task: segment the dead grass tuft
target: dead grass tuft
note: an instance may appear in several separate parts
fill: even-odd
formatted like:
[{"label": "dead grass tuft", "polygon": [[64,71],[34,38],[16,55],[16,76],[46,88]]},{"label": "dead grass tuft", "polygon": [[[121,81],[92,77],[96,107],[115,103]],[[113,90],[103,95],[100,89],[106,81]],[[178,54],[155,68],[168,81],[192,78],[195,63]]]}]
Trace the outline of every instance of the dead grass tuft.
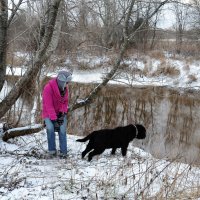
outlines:
[{"label": "dead grass tuft", "polygon": [[164,60],[160,65],[160,66],[157,67],[157,70],[152,73],[152,76],[158,76],[162,75],[166,76],[173,77],[180,75],[180,70],[175,67],[176,66],[171,66],[170,64],[165,62]]},{"label": "dead grass tuft", "polygon": [[91,68],[88,62],[79,62],[78,64],[78,68],[81,70],[87,70]]},{"label": "dead grass tuft", "polygon": [[161,51],[156,50],[152,51],[148,53],[150,57],[155,59],[158,60],[164,60],[165,58],[164,52],[162,51]]},{"label": "dead grass tuft", "polygon": [[188,83],[196,82],[198,78],[194,75],[193,74],[189,74],[191,75],[188,75],[187,79],[188,77]]},{"label": "dead grass tuft", "polygon": [[147,65],[146,63],[142,72],[144,76],[148,76],[149,74],[151,69],[147,66]]}]

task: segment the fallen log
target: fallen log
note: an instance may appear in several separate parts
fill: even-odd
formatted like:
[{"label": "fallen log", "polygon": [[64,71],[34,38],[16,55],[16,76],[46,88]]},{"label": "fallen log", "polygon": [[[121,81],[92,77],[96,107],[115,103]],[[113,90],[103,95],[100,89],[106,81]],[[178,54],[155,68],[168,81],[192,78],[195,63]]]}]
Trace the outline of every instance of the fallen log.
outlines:
[{"label": "fallen log", "polygon": [[17,137],[31,134],[36,133],[40,131],[44,128],[43,124],[38,124],[34,125],[30,125],[25,127],[21,127],[9,129],[7,130],[3,133],[3,138],[2,136],[3,141],[7,142],[9,139]]}]

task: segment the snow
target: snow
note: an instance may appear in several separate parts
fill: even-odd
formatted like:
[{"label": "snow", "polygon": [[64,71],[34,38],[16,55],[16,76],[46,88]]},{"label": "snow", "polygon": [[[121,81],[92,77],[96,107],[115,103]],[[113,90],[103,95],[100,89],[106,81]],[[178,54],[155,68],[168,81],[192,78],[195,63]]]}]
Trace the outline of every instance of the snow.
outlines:
[{"label": "snow", "polygon": [[[163,199],[198,199],[198,194],[200,171],[199,167],[176,162],[176,160],[162,160],[156,159],[142,149],[136,148],[131,144],[129,145],[128,152],[126,157],[122,157],[121,152],[118,150],[114,156],[110,154],[110,150],[106,150],[103,154],[94,157],[92,161],[88,163],[87,158],[81,160],[81,153],[84,149],[86,144],[76,142],[77,136],[69,135],[67,139],[68,145],[68,159],[62,159],[58,157],[46,159],[40,156],[47,154],[47,137],[44,129],[38,133],[11,139],[4,143],[0,137],[0,200],[31,199],[31,200],[76,199]],[[189,62],[183,60],[167,57],[166,62],[180,71],[180,74],[175,77],[167,76],[163,74],[156,76],[150,76],[161,66],[161,61],[157,59],[151,59],[146,56],[147,63],[141,59],[135,59],[134,56],[122,62],[129,65],[130,70],[144,71],[146,67],[150,72],[145,76],[137,73],[130,77],[124,70],[115,80],[110,81],[111,84],[154,85],[186,88],[191,87],[196,88],[200,87],[200,60]],[[108,64],[109,58],[105,57],[97,57],[81,58],[77,61],[90,63],[90,66],[97,64],[103,64],[102,68],[92,68],[88,71],[77,69],[73,70],[73,82],[101,83],[102,78],[112,67]],[[7,74],[13,74],[20,76],[25,72],[21,67],[10,69],[8,66]],[[10,89],[6,82],[0,94],[0,98],[3,99],[5,95]],[[197,81],[189,82],[188,75],[194,75]],[[57,71],[48,73],[49,76],[56,77]],[[66,63],[72,63],[68,58]],[[23,54],[18,53],[17,56],[23,56]],[[57,136],[57,146],[59,146]]]},{"label": "snow", "polygon": [[[188,61],[183,58],[175,58],[166,53],[165,57],[164,66],[169,66],[178,70],[181,74],[174,76],[166,75],[162,73],[157,75],[153,75],[161,66],[163,61],[158,59],[152,58],[148,56],[143,57],[145,58],[139,58],[133,55],[123,61],[122,64],[129,65],[129,70],[132,72],[131,75],[126,72],[126,70],[123,71],[120,76],[117,76],[114,80],[110,80],[108,84],[123,84],[144,86],[145,85],[166,86],[180,88],[192,88],[196,89],[200,87],[200,61],[198,60]],[[90,83],[100,83],[105,75],[109,72],[112,67],[109,63],[110,59],[105,56],[99,57],[93,56],[81,56],[77,58],[77,62],[82,63],[80,62],[86,63],[90,70],[73,69],[73,82]],[[7,74],[11,75],[12,74],[16,76],[22,76],[25,72],[26,68],[20,67],[15,67],[9,68],[8,66],[7,70]],[[55,78],[60,68],[59,66],[56,70],[55,68],[53,73],[48,70],[48,73],[44,74]],[[192,81],[189,79],[189,75],[195,76],[196,80]],[[73,66],[73,62],[67,58],[65,63],[69,63]],[[150,72],[145,75],[144,76],[143,72],[145,68]],[[96,68],[93,66],[99,66],[100,63],[102,67]],[[2,99],[2,93],[1,91],[0,96]],[[20,56],[23,53],[18,53]]]},{"label": "snow", "polygon": [[10,133],[14,131],[17,131],[31,129],[42,128],[42,124],[34,124],[32,125],[31,125],[23,127],[9,129],[7,132]]},{"label": "snow", "polygon": [[155,159],[149,154],[138,148],[135,148],[130,144],[127,155],[124,159],[121,155],[120,151],[117,151],[116,155],[110,155],[110,150],[107,150],[102,154],[93,158],[92,162],[88,162],[87,159],[81,159],[81,153],[84,149],[86,144],[76,142],[77,136],[68,135],[68,146],[69,150],[67,159],[61,159],[57,157],[50,159],[43,159],[26,154],[34,150],[40,152],[40,154],[45,154],[47,150],[46,132],[42,130],[39,134],[26,136],[11,140],[9,145],[1,140],[0,150],[1,154],[0,175],[0,200],[17,199],[97,199],[140,199],[141,195],[154,196],[164,187],[170,191],[171,184],[177,184],[176,192],[193,187],[194,188],[198,186],[200,172],[199,168],[184,164]]},{"label": "snow", "polygon": [[26,67],[25,69],[22,65],[22,67],[14,67],[10,68],[12,67],[7,67],[6,72],[7,76],[8,75],[23,76],[26,70],[25,71]]}]

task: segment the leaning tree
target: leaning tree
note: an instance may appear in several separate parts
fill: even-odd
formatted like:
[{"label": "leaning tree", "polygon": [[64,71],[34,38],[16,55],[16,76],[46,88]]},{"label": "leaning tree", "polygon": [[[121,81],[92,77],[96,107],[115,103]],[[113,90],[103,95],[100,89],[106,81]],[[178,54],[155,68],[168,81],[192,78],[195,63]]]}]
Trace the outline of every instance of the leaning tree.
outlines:
[{"label": "leaning tree", "polygon": [[[35,52],[33,60],[30,67],[27,70],[23,76],[14,86],[4,99],[0,103],[0,118],[2,118],[5,114],[17,100],[23,92],[23,88],[27,85],[30,79],[34,79],[38,74],[44,63],[48,60],[52,53],[57,47],[59,35],[61,27],[62,19],[62,15],[58,13],[62,7],[61,4],[64,3],[64,0],[50,0],[45,2],[47,3],[45,15],[42,23],[40,27],[39,42],[38,46]],[[143,16],[143,20],[141,24],[137,28],[130,32],[129,27],[129,22],[133,13],[135,12],[137,0],[127,1],[127,9],[125,9],[123,24],[123,42],[120,48],[120,50],[112,69],[103,79],[101,83],[85,97],[84,101],[80,102],[75,102],[69,111],[72,111],[76,109],[91,103],[96,97],[100,90],[112,79],[113,79],[118,69],[129,44],[135,40],[137,34],[143,27],[166,3],[170,2],[170,0],[152,0],[148,1],[148,6],[146,1],[144,8],[148,8],[148,12]],[[5,60],[6,56],[6,47],[7,43],[6,41],[9,22],[8,15],[8,4],[7,0],[2,0],[0,4],[0,26],[6,28],[0,32],[0,79],[0,89],[2,89],[5,78],[5,74],[6,64]],[[22,1],[23,0],[19,0],[19,6]],[[17,9],[17,4],[15,8]]]},{"label": "leaning tree", "polygon": [[[52,1],[47,1],[48,5],[45,15],[46,18],[44,19],[40,29],[41,33],[38,35],[40,36],[39,40],[39,44],[34,56],[33,61],[31,65],[20,80],[18,81],[7,95],[0,103],[0,118],[2,118],[5,114],[17,100],[23,92],[23,90],[29,82],[29,80],[35,79],[35,78],[45,62],[49,59],[50,56],[57,46],[61,25],[61,19],[60,21],[59,11],[60,5],[62,0],[50,0]],[[7,16],[8,8],[8,4],[7,0],[3,0],[1,3],[3,7],[0,8],[7,14],[1,13],[4,16],[0,18],[0,24],[4,25],[5,30],[0,33],[0,51],[2,51],[0,55],[0,69],[1,73],[0,80],[1,85],[0,86],[2,88],[5,78],[6,65],[5,61],[6,57],[7,32],[8,28],[8,14]]]}]

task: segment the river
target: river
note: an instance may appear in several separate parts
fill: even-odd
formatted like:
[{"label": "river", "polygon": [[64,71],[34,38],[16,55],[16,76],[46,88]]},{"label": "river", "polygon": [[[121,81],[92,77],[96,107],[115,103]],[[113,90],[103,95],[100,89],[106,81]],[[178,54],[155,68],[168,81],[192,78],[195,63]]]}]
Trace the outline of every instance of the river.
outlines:
[{"label": "river", "polygon": [[[198,91],[190,90],[172,89],[164,87],[129,87],[117,85],[109,85],[101,91],[96,100],[90,105],[77,110],[70,114],[68,122],[68,131],[70,134],[81,135],[88,135],[91,131],[103,128],[113,128],[117,126],[126,125],[132,123],[136,123],[143,124],[147,130],[147,136],[145,140],[139,140],[135,139],[132,144],[149,152],[156,158],[169,159],[175,159],[181,162],[199,164],[200,162],[200,108],[200,95]],[[71,105],[76,98],[82,99],[97,85],[75,83],[70,86],[71,102]]]}]

